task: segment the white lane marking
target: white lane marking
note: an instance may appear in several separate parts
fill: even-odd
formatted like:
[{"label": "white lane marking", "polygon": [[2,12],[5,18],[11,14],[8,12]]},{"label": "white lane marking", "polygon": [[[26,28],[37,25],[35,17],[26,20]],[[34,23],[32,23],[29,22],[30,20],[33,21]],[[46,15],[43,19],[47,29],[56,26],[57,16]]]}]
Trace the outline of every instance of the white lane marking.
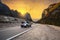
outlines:
[{"label": "white lane marking", "polygon": [[12,39],[25,33],[32,29],[31,27],[30,29],[29,29],[18,34],[11,37],[5,40],[11,40]]}]

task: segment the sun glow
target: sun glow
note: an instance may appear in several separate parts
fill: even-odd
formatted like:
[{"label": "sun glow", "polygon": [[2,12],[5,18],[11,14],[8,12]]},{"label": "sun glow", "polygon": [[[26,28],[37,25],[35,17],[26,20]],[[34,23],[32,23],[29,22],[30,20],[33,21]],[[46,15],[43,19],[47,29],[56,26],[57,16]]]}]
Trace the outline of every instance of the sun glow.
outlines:
[{"label": "sun glow", "polygon": [[[30,1],[27,2],[22,0],[19,1],[19,0],[9,1],[8,0],[3,2],[5,4],[10,7],[9,8],[14,10],[16,10],[19,12],[24,16],[26,14],[26,12],[29,12],[31,14],[32,19],[40,19],[41,18],[41,15],[44,8],[48,7],[45,4],[42,3],[42,4],[40,2],[38,3],[38,2],[34,2],[34,3]],[[8,2],[7,2],[8,1]]]},{"label": "sun glow", "polygon": [[25,15],[26,12],[25,9],[20,9],[19,12],[21,12],[22,15]]}]

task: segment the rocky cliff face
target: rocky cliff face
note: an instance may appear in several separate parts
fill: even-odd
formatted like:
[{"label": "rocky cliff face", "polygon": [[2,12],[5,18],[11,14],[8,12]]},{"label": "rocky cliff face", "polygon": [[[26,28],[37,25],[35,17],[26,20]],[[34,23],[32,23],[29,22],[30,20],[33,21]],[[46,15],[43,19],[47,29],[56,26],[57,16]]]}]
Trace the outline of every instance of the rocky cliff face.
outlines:
[{"label": "rocky cliff face", "polygon": [[7,15],[8,16],[9,15],[10,17],[10,8],[6,5],[1,2],[0,3],[0,15]]},{"label": "rocky cliff face", "polygon": [[11,11],[11,15],[12,17],[21,18],[21,13],[20,13],[16,10],[11,10],[10,13]]},{"label": "rocky cliff face", "polygon": [[10,8],[5,4],[3,4],[0,0],[0,15],[10,16],[13,17],[22,18],[21,13],[20,13],[16,10],[10,10]]},{"label": "rocky cliff face", "polygon": [[60,3],[57,3],[49,5],[49,7],[43,11],[42,16],[42,18],[37,22],[40,23],[47,24],[56,25],[60,25]]},{"label": "rocky cliff face", "polygon": [[32,19],[29,13],[27,12],[25,15],[25,20],[28,21],[32,21]]}]

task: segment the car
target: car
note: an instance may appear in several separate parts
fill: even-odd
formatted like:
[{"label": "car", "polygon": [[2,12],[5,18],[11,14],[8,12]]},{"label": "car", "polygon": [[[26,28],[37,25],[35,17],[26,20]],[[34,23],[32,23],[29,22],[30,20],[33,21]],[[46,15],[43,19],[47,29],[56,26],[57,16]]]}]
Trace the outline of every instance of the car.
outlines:
[{"label": "car", "polygon": [[24,28],[31,27],[31,23],[30,23],[26,21],[22,22],[21,23],[21,27]]}]

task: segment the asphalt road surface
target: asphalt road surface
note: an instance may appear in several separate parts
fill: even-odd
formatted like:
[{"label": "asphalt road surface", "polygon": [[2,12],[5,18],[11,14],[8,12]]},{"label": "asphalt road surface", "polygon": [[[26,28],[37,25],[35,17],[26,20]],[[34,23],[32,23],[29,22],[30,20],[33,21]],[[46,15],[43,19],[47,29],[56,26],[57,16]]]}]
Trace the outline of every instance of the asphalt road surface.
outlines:
[{"label": "asphalt road surface", "polygon": [[[4,28],[0,28],[0,36],[0,40],[5,40],[11,37],[24,31],[30,28],[21,28],[20,25],[17,24],[17,26],[15,22],[15,24],[3,24],[3,22],[1,26],[0,24],[0,27],[3,26],[4,26]],[[8,27],[9,26],[11,27]],[[13,26],[14,26],[14,27],[13,28]]]},{"label": "asphalt road surface", "polygon": [[13,39],[14,40],[60,40],[60,27],[49,25],[36,24],[33,24],[32,26],[32,30],[31,30],[26,33],[25,33],[22,35]]}]

